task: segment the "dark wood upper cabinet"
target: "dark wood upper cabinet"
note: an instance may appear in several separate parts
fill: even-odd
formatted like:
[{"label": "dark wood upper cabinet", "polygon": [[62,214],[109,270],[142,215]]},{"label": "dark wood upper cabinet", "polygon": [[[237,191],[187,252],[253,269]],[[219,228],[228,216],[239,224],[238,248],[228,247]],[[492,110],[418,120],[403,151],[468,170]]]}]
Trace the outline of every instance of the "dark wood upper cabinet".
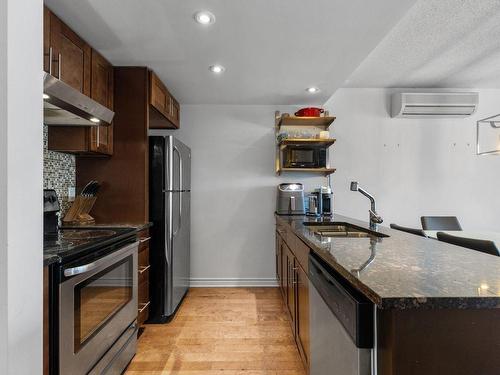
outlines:
[{"label": "dark wood upper cabinet", "polygon": [[150,121],[149,128],[168,129],[178,129],[180,126],[180,107],[178,102],[170,93],[158,76],[152,71],[150,71],[150,83],[149,85],[150,91],[149,95],[151,108],[150,113]]},{"label": "dark wood upper cabinet", "polygon": [[50,63],[50,58],[53,58],[51,50],[50,36],[51,14],[50,10],[46,7],[44,7],[43,18],[43,52],[44,56],[43,61],[43,67],[44,71],[49,73]]},{"label": "dark wood upper cabinet", "polygon": [[[103,57],[96,51],[92,49],[91,80],[91,98],[103,105],[113,110],[113,99],[114,95],[113,90],[113,66]],[[112,156],[113,150],[113,124],[108,125],[101,125],[97,127],[90,128],[90,151]]]},{"label": "dark wood upper cabinet", "polygon": [[44,35],[44,44],[49,43],[49,46],[44,48],[46,54],[48,54],[45,65],[46,70],[53,75],[86,95],[90,95],[91,85],[90,86],[91,64],[91,47],[56,16],[48,10],[44,10],[45,20],[49,19],[49,25],[44,25],[44,34],[49,33],[49,35]]},{"label": "dark wood upper cabinet", "polygon": [[[94,50],[47,8],[45,6],[44,11],[44,70],[103,105],[113,110],[113,99],[114,95],[113,80],[113,67],[104,57]],[[108,156],[113,154],[113,124],[94,127],[58,127],[50,126],[48,133],[48,150],[77,154],[83,156]]]}]

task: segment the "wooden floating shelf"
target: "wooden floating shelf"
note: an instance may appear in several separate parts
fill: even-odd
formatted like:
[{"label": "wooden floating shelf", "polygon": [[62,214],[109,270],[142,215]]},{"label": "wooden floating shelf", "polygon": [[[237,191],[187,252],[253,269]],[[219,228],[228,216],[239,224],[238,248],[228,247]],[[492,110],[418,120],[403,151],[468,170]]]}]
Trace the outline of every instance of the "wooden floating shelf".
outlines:
[{"label": "wooden floating shelf", "polygon": [[284,139],[279,142],[279,147],[284,148],[289,145],[294,145],[298,146],[302,145],[311,146],[324,147],[328,147],[334,144],[336,140],[337,139],[324,139],[316,138],[304,139],[290,138],[286,138],[288,139]]},{"label": "wooden floating shelf", "polygon": [[295,172],[302,173],[315,173],[322,174],[325,176],[332,174],[337,170],[333,168],[281,168],[277,170],[277,174],[280,175],[284,172],[290,172],[297,173]]},{"label": "wooden floating shelf", "polygon": [[276,118],[276,125],[278,128],[282,126],[301,126],[308,127],[306,126],[322,127],[326,129],[333,123],[336,118],[331,116],[313,117],[304,117],[290,116],[284,114]]}]

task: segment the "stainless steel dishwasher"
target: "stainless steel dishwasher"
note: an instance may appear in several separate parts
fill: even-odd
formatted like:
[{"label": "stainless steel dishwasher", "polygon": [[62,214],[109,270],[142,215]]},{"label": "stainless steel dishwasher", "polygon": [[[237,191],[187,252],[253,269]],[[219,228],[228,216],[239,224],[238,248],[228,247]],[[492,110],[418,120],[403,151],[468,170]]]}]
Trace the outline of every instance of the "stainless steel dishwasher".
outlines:
[{"label": "stainless steel dishwasher", "polygon": [[357,291],[326,265],[311,253],[309,259],[309,271],[310,335],[310,375],[328,375],[332,374],[345,375],[367,375],[372,373],[371,353],[373,346],[374,329],[373,318],[373,303]]}]

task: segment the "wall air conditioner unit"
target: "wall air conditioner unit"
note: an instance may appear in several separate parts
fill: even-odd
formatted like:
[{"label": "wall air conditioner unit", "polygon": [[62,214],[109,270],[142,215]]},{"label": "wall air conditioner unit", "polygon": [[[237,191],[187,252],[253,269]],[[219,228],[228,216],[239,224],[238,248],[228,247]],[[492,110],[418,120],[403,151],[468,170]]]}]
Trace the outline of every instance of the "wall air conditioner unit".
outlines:
[{"label": "wall air conditioner unit", "polygon": [[428,93],[416,92],[414,93],[396,93],[392,95],[392,117],[413,118],[463,118],[471,115],[477,110],[479,93],[467,92]]}]

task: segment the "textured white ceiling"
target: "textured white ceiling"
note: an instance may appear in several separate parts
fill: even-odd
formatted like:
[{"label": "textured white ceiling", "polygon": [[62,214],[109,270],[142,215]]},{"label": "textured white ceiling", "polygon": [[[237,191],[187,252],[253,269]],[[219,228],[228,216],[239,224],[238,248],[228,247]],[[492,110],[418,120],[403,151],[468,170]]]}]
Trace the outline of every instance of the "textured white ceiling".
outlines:
[{"label": "textured white ceiling", "polygon": [[500,88],[500,0],[419,0],[356,70],[344,85],[348,87],[421,87],[470,88]]},{"label": "textured white ceiling", "polygon": [[[44,0],[47,5],[115,65],[147,65],[157,72],[182,104],[321,104],[326,101],[410,8],[415,0],[171,0]],[[218,21],[210,27],[200,26],[193,21],[194,12],[205,9],[212,11]],[[208,69],[208,65],[219,63],[228,68],[222,76],[214,76]],[[315,85],[321,87],[321,92],[314,95],[307,94],[304,88]]]}]

